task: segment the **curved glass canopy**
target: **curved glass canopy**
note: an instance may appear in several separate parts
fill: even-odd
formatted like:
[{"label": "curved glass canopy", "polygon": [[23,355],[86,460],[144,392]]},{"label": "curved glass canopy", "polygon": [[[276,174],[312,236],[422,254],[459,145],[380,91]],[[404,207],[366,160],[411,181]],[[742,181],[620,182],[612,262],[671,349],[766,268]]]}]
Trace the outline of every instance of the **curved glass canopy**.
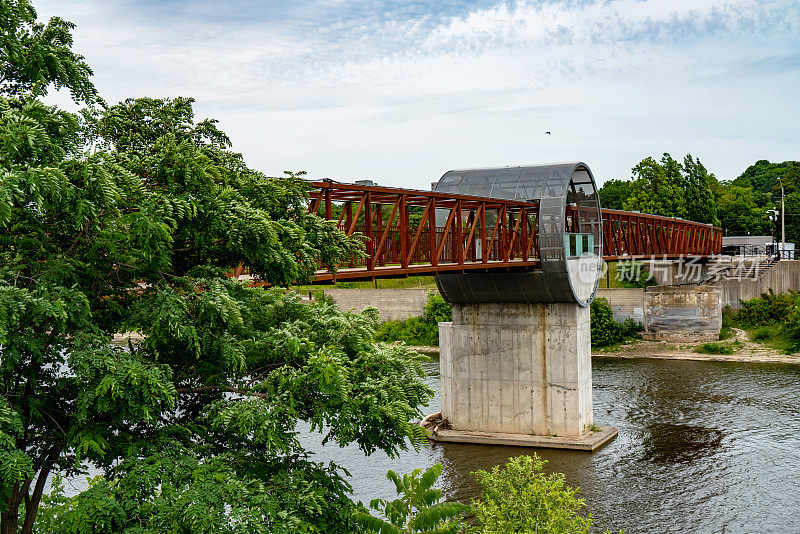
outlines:
[{"label": "curved glass canopy", "polygon": [[539,202],[538,229],[539,257],[542,269],[527,272],[443,274],[436,275],[437,284],[445,299],[451,302],[576,302],[586,307],[593,298],[598,285],[602,266],[602,223],[599,198],[593,175],[585,162],[546,165],[459,170],[448,171],[435,185],[433,190],[440,192]]}]

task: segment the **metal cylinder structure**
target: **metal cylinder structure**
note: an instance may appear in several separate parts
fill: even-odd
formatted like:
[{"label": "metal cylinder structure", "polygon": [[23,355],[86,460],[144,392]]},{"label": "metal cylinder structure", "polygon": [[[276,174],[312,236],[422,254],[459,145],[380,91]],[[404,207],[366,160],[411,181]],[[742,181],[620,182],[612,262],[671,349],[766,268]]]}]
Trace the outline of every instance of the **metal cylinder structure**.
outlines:
[{"label": "metal cylinder structure", "polygon": [[447,301],[457,303],[487,303],[510,302],[545,303],[568,302],[588,306],[593,299],[598,286],[602,268],[603,238],[601,210],[596,183],[588,166],[581,162],[546,165],[461,170],[448,171],[433,187],[436,192],[479,196],[538,203],[538,240],[541,268],[524,272],[460,273],[436,273],[436,282],[442,295]]}]

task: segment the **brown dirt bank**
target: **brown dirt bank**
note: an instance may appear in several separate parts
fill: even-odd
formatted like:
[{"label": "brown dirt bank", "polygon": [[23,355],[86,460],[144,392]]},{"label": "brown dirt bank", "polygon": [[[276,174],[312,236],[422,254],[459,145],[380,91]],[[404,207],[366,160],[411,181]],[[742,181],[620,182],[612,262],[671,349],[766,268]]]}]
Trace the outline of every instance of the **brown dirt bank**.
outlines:
[{"label": "brown dirt bank", "polygon": [[[800,354],[789,355],[749,340],[747,333],[742,330],[734,329],[736,337],[720,342],[725,343],[739,341],[741,345],[734,354],[706,354],[694,352],[703,342],[692,343],[688,342],[674,343],[662,341],[634,340],[609,349],[596,349],[591,353],[594,358],[665,359],[671,360],[720,361],[752,363],[779,363],[800,364]],[[438,354],[439,348],[435,347],[411,346],[412,350],[428,354]]]}]

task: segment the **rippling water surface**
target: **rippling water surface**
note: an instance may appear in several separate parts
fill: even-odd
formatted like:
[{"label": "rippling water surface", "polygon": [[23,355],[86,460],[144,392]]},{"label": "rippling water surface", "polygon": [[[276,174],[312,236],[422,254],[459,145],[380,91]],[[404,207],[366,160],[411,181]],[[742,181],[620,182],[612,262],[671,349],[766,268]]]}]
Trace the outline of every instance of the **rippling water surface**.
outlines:
[{"label": "rippling water surface", "polygon": [[[510,457],[535,451],[548,462],[547,471],[564,472],[568,485],[579,486],[599,530],[609,528],[629,533],[648,532],[742,533],[765,532],[800,532],[800,423],[800,367],[787,365],[614,359],[605,358],[593,360],[594,419],[598,424],[614,426],[620,430],[617,439],[595,453],[458,444],[433,444],[392,459],[378,453],[367,458],[355,447],[320,446],[318,434],[302,434],[304,445],[316,452],[317,460],[334,461],[350,470],[356,499],[366,502],[375,497],[394,497],[393,485],[384,478],[388,468],[400,473],[439,462],[445,467],[440,482],[448,499],[467,502],[479,492],[469,473],[504,463]],[[427,412],[439,411],[438,362],[430,362],[428,384],[438,392]]]}]

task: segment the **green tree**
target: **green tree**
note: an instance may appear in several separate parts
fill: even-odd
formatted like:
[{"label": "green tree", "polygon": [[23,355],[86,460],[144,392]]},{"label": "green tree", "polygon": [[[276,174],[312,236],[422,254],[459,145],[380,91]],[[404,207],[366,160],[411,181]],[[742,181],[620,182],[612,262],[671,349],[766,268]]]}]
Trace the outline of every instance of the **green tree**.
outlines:
[{"label": "green tree", "polygon": [[713,174],[709,173],[699,160],[690,155],[686,155],[682,164],[665,152],[660,162],[650,157],[644,159],[632,169],[633,177],[630,196],[624,204],[624,209],[657,215],[681,218],[709,224],[719,224],[713,191],[717,185],[717,181]]},{"label": "green tree", "polygon": [[71,92],[74,100],[78,102],[88,102],[96,98],[96,90],[89,78],[92,72],[82,56],[72,51],[73,39],[71,32],[75,25],[54,16],[45,24],[38,22],[36,11],[28,0],[1,0],[0,5],[0,94],[13,96],[30,95],[43,96],[51,84],[57,89],[65,88]]},{"label": "green tree", "polygon": [[[800,190],[790,194],[785,197],[785,219],[786,241],[795,243],[800,249]],[[780,232],[780,221],[779,219],[777,232]]]},{"label": "green tree", "polygon": [[717,216],[718,210],[712,190],[716,187],[717,181],[714,175],[709,173],[699,160],[688,153],[684,159],[682,168],[684,191],[684,196],[686,203],[687,219],[694,221],[718,225],[720,221]]},{"label": "green tree", "polygon": [[580,513],[585,505],[583,499],[577,498],[578,490],[566,486],[563,474],[544,475],[541,471],[546,462],[534,455],[510,458],[504,469],[495,466],[491,472],[481,471],[473,473],[481,488],[481,498],[472,504],[472,511],[476,517],[478,525],[468,529],[471,534],[515,533],[522,534],[547,533],[570,534],[587,533],[592,525],[591,515],[583,517]]},{"label": "green tree", "polygon": [[[367,455],[380,449],[391,455],[424,439],[424,430],[410,423],[432,392],[423,383],[419,358],[402,348],[372,342],[377,315],[341,313],[326,303],[310,306],[281,291],[247,287],[225,276],[235,265],[246,265],[255,280],[276,286],[306,281],[320,265],[333,268],[343,258],[358,252],[361,244],[344,236],[334,225],[306,212],[306,183],[295,174],[272,180],[248,168],[213,121],[194,122],[191,99],[138,99],[85,111],[83,119],[37,101],[45,87],[21,79],[0,98],[0,415],[0,534],[32,533],[49,474],[79,475],[91,465],[103,472],[86,491],[69,498],[58,493],[46,498],[43,528],[53,532],[350,532],[355,508],[340,467],[315,462],[294,435],[297,423],[304,420],[328,442],[357,444]],[[88,78],[54,80],[43,77],[87,99]],[[141,332],[142,340],[122,348],[111,343],[114,332]],[[35,55],[17,54],[2,61],[24,63],[3,68],[8,72],[34,72],[25,62]],[[93,143],[91,153],[83,153],[85,139]]]},{"label": "green tree", "polygon": [[628,180],[611,179],[605,182],[600,188],[598,192],[600,199],[601,206],[608,209],[623,210],[626,202],[631,196],[632,183]]},{"label": "green tree", "polygon": [[684,187],[680,171],[680,164],[665,153],[660,163],[651,157],[646,158],[640,162],[632,169],[633,181],[631,188],[631,195],[624,205],[624,210],[637,211],[657,215],[685,218],[688,214],[683,196]]},{"label": "green tree", "polygon": [[771,231],[771,224],[766,208],[757,202],[758,193],[753,191],[751,187],[744,187],[730,184],[721,186],[720,193],[717,203],[717,211],[719,215],[721,226],[727,235],[769,235]]},{"label": "green tree", "polygon": [[760,160],[750,166],[738,177],[732,181],[732,185],[736,185],[742,187],[751,187],[756,191],[769,195],[780,195],[780,190],[778,182],[779,177],[783,179],[786,190],[786,193],[790,193],[800,186],[800,162],[794,161],[788,161],[780,163],[772,163],[767,160]]},{"label": "green tree", "polygon": [[369,505],[372,510],[380,513],[384,518],[376,517],[364,512],[356,513],[357,523],[368,532],[379,534],[410,534],[417,533],[454,534],[462,530],[461,516],[469,508],[463,504],[452,502],[441,502],[442,490],[432,487],[442,472],[442,464],[434,464],[423,473],[419,468],[401,476],[390,470],[386,477],[395,484],[398,498],[394,500],[374,499]]}]

